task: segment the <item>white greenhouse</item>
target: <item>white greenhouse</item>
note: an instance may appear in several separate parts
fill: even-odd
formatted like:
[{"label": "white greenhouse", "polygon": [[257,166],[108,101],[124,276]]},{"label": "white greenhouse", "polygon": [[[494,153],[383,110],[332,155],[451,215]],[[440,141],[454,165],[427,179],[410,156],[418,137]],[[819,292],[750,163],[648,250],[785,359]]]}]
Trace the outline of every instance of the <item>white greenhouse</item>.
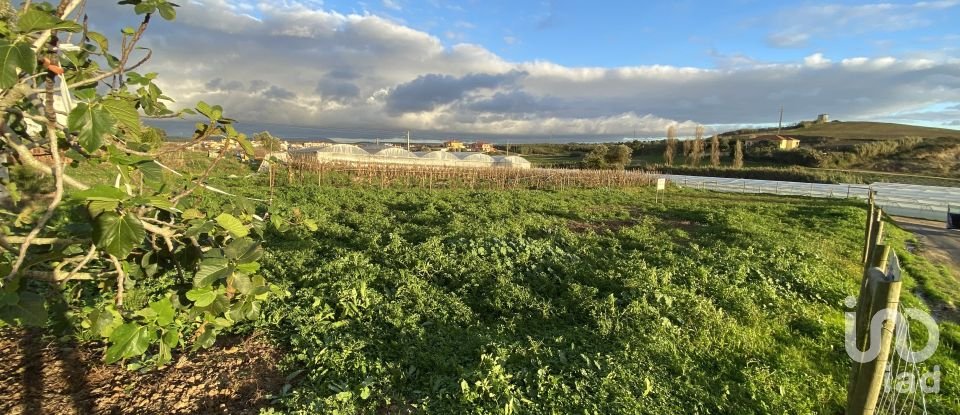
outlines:
[{"label": "white greenhouse", "polygon": [[532,167],[529,161],[521,157],[517,156],[499,156],[494,158],[494,166],[497,167],[513,168],[528,169]]},{"label": "white greenhouse", "polygon": [[423,166],[467,167],[479,168],[486,167],[521,168],[531,168],[529,161],[518,156],[492,157],[483,153],[469,152],[458,153],[443,151],[435,151],[414,153],[398,146],[368,146],[362,147],[350,144],[334,144],[323,147],[311,147],[289,151],[290,158],[300,162],[313,163],[381,164],[397,164]]},{"label": "white greenhouse", "polygon": [[462,163],[466,166],[473,167],[492,167],[494,163],[494,158],[484,153],[470,152],[469,153],[465,152],[466,153],[458,153],[457,155]]}]

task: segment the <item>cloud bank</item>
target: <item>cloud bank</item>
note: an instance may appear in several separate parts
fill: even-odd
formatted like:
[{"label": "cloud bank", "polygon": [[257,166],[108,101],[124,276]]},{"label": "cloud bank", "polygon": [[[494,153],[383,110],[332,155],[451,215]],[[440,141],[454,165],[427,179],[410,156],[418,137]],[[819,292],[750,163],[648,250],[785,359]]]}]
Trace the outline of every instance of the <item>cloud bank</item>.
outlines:
[{"label": "cloud bank", "polygon": [[[343,14],[306,2],[194,0],[183,3],[175,23],[156,20],[142,43],[155,51],[147,70],[161,73],[159,82],[165,93],[186,106],[199,100],[223,104],[232,118],[259,122],[345,128],[387,128],[518,135],[605,135],[635,132],[660,136],[669,124],[751,124],[775,122],[781,104],[794,119],[811,119],[819,113],[830,113],[835,119],[882,119],[944,103],[960,102],[960,60],[947,58],[938,60],[889,57],[830,57],[815,53],[798,62],[767,63],[751,61],[728,68],[702,68],[653,65],[628,67],[567,67],[547,61],[510,62],[479,45],[462,43],[446,45],[438,37],[372,14]],[[128,8],[92,1],[88,10],[99,31],[114,32],[137,21]],[[788,47],[805,41],[804,34],[787,30],[768,40]],[[931,122],[944,124],[956,120],[955,113],[945,113],[942,120],[930,114]],[[820,11],[816,16],[835,15],[833,9]],[[910,7],[934,7],[927,2]]]}]

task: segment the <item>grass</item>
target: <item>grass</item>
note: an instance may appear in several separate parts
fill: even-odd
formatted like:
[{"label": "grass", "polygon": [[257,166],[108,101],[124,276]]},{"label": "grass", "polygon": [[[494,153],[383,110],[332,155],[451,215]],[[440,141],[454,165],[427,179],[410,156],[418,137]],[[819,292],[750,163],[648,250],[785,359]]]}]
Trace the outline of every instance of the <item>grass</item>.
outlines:
[{"label": "grass", "polygon": [[[322,224],[315,233],[270,236],[263,271],[290,292],[290,296],[269,306],[261,326],[287,352],[285,366],[302,374],[300,380],[281,400],[279,410],[303,413],[363,413],[411,411],[433,413],[842,413],[850,360],[843,351],[843,299],[857,291],[864,210],[859,205],[800,198],[730,195],[684,191],[671,193],[664,204],[654,203],[652,191],[636,190],[499,191],[379,189],[305,186],[278,191],[277,209],[296,207]],[[947,374],[957,371],[958,327],[944,323],[944,345],[926,366],[939,365]],[[930,284],[921,258],[910,257],[904,303],[923,307],[913,291]],[[930,397],[930,413],[957,413],[960,386],[946,380],[940,395]],[[901,252],[907,236],[894,230],[891,239]],[[233,190],[259,196],[263,188],[247,185]]]},{"label": "grass", "polygon": [[[843,299],[857,292],[864,209],[854,202],[671,190],[664,202],[655,203],[653,191],[601,189],[552,191],[376,188],[352,186],[288,185],[282,173],[273,210],[298,212],[319,222],[317,231],[266,235],[262,273],[290,294],[266,305],[255,328],[262,330],[284,351],[283,368],[296,382],[278,398],[276,411],[294,413],[717,413],[842,413],[850,361],[844,350]],[[906,273],[903,303],[925,309],[919,293],[946,301],[958,301],[941,273],[905,248],[911,236],[891,226],[888,240],[903,258]],[[941,347],[922,369],[938,365],[946,375],[940,394],[928,397],[930,414],[950,414],[960,412],[960,386],[949,377],[960,369],[960,326],[943,322]],[[250,167],[229,161],[212,180],[218,187],[261,199],[267,191],[262,176],[246,177]],[[210,160],[192,155],[180,168],[195,174]],[[223,197],[200,190],[206,203],[225,203]],[[86,170],[80,172],[109,179],[109,173]]]},{"label": "grass", "polygon": [[928,138],[948,137],[949,138],[960,139],[960,130],[926,127],[892,123],[850,121],[848,122],[832,122],[824,124],[817,124],[804,128],[785,130],[784,134],[803,139],[803,137],[828,137],[839,140],[848,140],[852,141],[894,139],[912,136]]}]

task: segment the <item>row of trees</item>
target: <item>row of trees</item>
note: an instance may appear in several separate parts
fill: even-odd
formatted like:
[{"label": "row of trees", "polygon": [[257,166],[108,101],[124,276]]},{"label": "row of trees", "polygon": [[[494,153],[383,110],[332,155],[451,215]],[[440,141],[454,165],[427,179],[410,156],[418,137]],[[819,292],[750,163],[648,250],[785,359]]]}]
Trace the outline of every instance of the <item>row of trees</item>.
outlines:
[{"label": "row of trees", "polygon": [[[695,138],[692,140],[684,140],[681,145],[682,154],[684,158],[684,164],[695,167],[699,166],[704,155],[704,151],[705,143],[703,138],[704,130],[703,126],[698,126],[695,131]],[[679,140],[677,138],[677,130],[676,126],[669,126],[667,132],[667,136],[664,154],[664,161],[666,165],[670,166],[674,165]],[[721,143],[718,135],[713,135],[710,141],[710,164],[714,167],[719,167],[721,163]],[[741,141],[737,140],[731,149],[732,166],[735,168],[743,168],[743,145]]]}]

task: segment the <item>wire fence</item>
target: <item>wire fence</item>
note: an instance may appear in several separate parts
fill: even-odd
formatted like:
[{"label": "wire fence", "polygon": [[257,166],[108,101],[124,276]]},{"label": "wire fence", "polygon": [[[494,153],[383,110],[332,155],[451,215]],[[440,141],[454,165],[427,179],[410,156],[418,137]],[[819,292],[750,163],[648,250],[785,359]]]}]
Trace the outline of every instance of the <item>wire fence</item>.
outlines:
[{"label": "wire fence", "polygon": [[824,184],[748,179],[719,178],[715,177],[672,175],[660,175],[676,186],[723,192],[751,194],[768,194],[825,198],[860,199],[867,200],[871,191],[876,192],[876,204],[892,215],[931,220],[944,221],[950,206],[960,206],[960,188],[900,184],[892,183],[877,183],[869,185],[857,184]]}]

